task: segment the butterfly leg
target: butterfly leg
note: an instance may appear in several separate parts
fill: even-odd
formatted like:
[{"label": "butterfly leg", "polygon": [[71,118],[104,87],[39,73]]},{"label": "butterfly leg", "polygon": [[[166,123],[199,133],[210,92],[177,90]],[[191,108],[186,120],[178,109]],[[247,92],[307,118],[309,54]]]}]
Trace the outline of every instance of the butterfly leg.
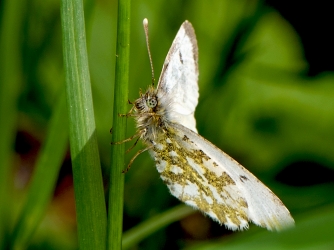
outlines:
[{"label": "butterfly leg", "polygon": [[128,149],[127,150],[125,153],[128,153],[129,152],[135,147],[138,142],[140,138],[141,137],[138,137],[134,144],[132,145],[134,146],[132,146]]},{"label": "butterfly leg", "polygon": [[[128,138],[118,142],[111,142],[111,145],[116,145],[120,144],[133,140],[135,138],[140,136],[140,133],[137,133],[132,136]],[[136,144],[138,140],[137,140],[135,144]],[[112,130],[111,131],[112,133]]]},{"label": "butterfly leg", "polygon": [[129,170],[133,162],[137,157],[138,156],[142,153],[148,150],[149,149],[150,149],[154,146],[149,146],[149,147],[139,150],[133,157],[130,161],[126,169],[121,172],[123,173],[127,173]]},{"label": "butterfly leg", "polygon": [[134,109],[134,106],[133,106],[128,113],[124,114],[118,114],[119,117],[125,117],[136,116],[133,114],[132,113]]},{"label": "butterfly leg", "polygon": [[128,99],[128,104],[132,104],[133,105],[129,111],[128,113],[124,114],[118,114],[119,117],[133,117],[138,115],[136,114],[134,114],[133,111],[135,108],[134,104],[133,106],[134,103],[129,100]]}]

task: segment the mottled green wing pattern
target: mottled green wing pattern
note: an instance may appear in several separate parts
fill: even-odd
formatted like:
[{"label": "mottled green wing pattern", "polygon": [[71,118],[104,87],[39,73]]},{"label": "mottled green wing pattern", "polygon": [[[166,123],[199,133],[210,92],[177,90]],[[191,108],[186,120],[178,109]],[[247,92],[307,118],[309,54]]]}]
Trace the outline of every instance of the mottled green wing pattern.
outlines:
[{"label": "mottled green wing pattern", "polygon": [[164,133],[159,134],[152,150],[158,171],[172,194],[179,199],[189,205],[200,210],[228,228],[234,230],[240,230],[248,228],[248,222],[251,221],[260,226],[268,228],[270,230],[279,230],[285,227],[291,226],[294,222],[289,212],[280,200],[263,184],[252,174],[229,156],[209,142],[194,132],[179,124],[170,123]]},{"label": "mottled green wing pattern", "polygon": [[187,204],[202,211],[215,220],[233,230],[248,228],[248,208],[247,203],[236,186],[236,184],[230,176],[220,168],[217,163],[213,160],[185,135],[181,137],[172,130],[174,129],[169,129],[167,133],[162,133],[153,149],[153,153],[156,163],[157,168],[163,180],[167,185],[171,193],[176,197]]}]

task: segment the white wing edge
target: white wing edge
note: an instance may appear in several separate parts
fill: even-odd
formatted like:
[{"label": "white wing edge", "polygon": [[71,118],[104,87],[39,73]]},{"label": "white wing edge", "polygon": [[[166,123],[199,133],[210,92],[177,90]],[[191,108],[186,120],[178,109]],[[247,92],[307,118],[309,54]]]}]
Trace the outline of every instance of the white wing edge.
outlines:
[{"label": "white wing edge", "polygon": [[175,49],[177,43],[176,42],[181,33],[184,31],[190,39],[191,45],[192,43],[193,53],[194,59],[196,67],[196,72],[198,76],[198,48],[197,41],[194,29],[191,23],[187,20],[182,23],[182,24],[172,43],[172,45],[169,50],[164,62],[163,66],[159,79],[157,87],[158,89],[162,87],[161,84],[165,75],[165,72],[167,68],[170,61],[171,55],[174,53]]},{"label": "white wing edge", "polygon": [[[164,62],[158,83],[157,89],[158,97],[163,106],[166,110],[166,116],[168,120],[179,123],[196,132],[197,132],[194,114],[198,101],[199,94],[198,91],[198,47],[194,29],[191,23],[186,20],[181,26],[175,37]],[[183,62],[181,58],[182,53]],[[190,72],[186,72],[187,69]]]},{"label": "white wing edge", "polygon": [[220,165],[223,165],[232,179],[236,182],[237,186],[243,195],[247,202],[249,211],[249,219],[255,224],[259,226],[264,227],[272,231],[279,231],[294,226],[294,221],[290,214],[289,210],[284,205],[280,199],[267,187],[251,173],[241,165],[221,150],[206,139],[187,128],[177,123],[174,123],[170,126],[183,133],[182,137],[185,135],[202,149],[204,153],[210,157]]}]

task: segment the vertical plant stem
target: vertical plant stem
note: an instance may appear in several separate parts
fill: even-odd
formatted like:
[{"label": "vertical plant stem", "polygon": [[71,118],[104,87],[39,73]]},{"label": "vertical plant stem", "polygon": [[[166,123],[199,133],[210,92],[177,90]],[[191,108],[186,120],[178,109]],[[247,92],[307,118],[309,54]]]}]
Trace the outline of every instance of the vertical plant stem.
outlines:
[{"label": "vertical plant stem", "polygon": [[4,247],[6,226],[8,226],[8,214],[11,208],[10,200],[8,199],[10,174],[17,123],[17,103],[21,81],[20,56],[20,32],[25,2],[18,0],[2,1],[1,29],[0,32],[0,89],[0,203],[0,250]]},{"label": "vertical plant stem", "polygon": [[102,250],[106,248],[106,211],[102,178],[97,141],[91,89],[87,54],[83,7],[82,0],[61,0],[61,12],[63,36],[63,47],[66,82],[67,106],[69,121],[70,147],[73,173],[78,229],[79,247],[81,250],[86,249],[95,249]]},{"label": "vertical plant stem", "polygon": [[[113,121],[113,131],[112,140],[116,142],[124,139],[126,130],[126,118],[122,118],[118,117],[118,114],[125,114],[127,111],[128,90],[130,42],[130,0],[118,0],[118,14],[117,37],[116,57],[115,80],[114,100]],[[123,176],[122,171],[124,168],[124,154],[125,150],[124,143],[116,146],[112,146],[111,153],[111,162],[109,198],[108,229],[108,238],[107,249],[112,250],[116,250],[121,249],[122,234],[123,210],[124,174]]]}]

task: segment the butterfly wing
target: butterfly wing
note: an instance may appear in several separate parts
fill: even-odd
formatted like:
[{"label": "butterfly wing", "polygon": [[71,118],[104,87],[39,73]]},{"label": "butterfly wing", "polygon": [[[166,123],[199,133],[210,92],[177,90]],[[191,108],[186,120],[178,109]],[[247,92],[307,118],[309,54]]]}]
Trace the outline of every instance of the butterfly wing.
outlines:
[{"label": "butterfly wing", "polygon": [[170,123],[166,133],[160,135],[158,142],[154,147],[152,153],[156,161],[157,168],[163,180],[169,188],[172,194],[187,204],[196,208],[202,211],[220,223],[233,230],[248,228],[248,220],[269,230],[279,230],[293,225],[294,221],[288,210],[276,195],[271,191],[251,173],[225,153],[205,139],[182,125]]},{"label": "butterfly wing", "polygon": [[198,102],[199,93],[198,92],[198,48],[195,33],[191,23],[185,21],[181,26],[174,40],[165,60],[158,84],[157,93],[160,106],[165,108],[166,117],[168,121],[177,122],[196,132],[196,122],[194,116],[194,112]]}]

